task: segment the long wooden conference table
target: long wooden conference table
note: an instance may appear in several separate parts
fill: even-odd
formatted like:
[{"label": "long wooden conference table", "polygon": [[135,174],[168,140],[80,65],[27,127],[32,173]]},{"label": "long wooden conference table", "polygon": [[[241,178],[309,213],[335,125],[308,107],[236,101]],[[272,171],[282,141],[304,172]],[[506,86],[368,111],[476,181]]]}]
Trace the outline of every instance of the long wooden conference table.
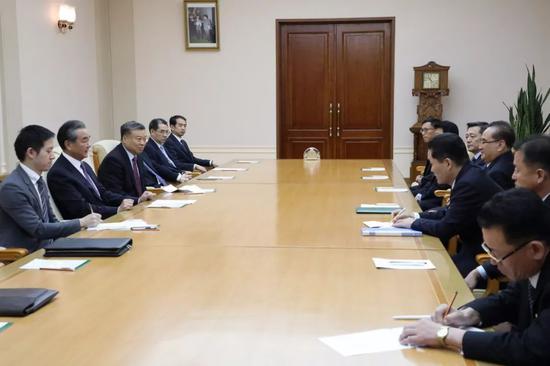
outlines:
[{"label": "long wooden conference table", "polygon": [[[43,254],[42,250],[0,269],[0,287],[43,287],[60,290],[58,297],[41,310],[24,318],[0,318],[14,325],[0,334],[0,365],[393,365],[480,365],[450,350],[416,349],[343,357],[322,343],[317,338],[383,328],[401,327],[407,322],[392,320],[395,314],[429,314],[440,303],[448,302],[458,290],[457,305],[470,301],[472,296],[441,243],[433,237],[361,237],[360,230],[363,220],[388,220],[388,215],[357,215],[354,209],[362,202],[396,202],[410,209],[418,209],[411,193],[377,193],[375,186],[407,186],[390,160],[325,160],[314,162],[295,160],[263,160],[256,164],[229,164],[225,166],[248,168],[243,172],[209,172],[204,175],[233,175],[236,179],[220,181],[192,180],[192,184],[215,188],[216,192],[203,195],[159,194],[162,199],[196,199],[197,203],[178,209],[146,209],[146,203],[113,217],[109,221],[139,218],[153,224],[160,224],[160,230],[147,232],[81,231],[76,237],[133,237],[134,248],[119,258],[91,258],[91,262],[75,272],[20,270],[21,265]],[[374,267],[372,257],[407,258],[429,258],[437,270],[381,270]],[[391,179],[384,181],[365,181],[360,178],[366,174],[387,174]],[[362,173],[361,167],[386,167],[386,173]]]}]

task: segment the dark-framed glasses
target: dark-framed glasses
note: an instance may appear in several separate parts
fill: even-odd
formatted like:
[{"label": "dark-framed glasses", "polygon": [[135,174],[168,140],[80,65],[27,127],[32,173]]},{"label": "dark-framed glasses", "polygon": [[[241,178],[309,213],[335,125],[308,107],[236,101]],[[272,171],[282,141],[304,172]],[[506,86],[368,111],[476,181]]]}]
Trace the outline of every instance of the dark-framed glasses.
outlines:
[{"label": "dark-framed glasses", "polygon": [[496,264],[500,263],[512,255],[517,252],[528,244],[532,242],[533,240],[534,239],[530,239],[530,240],[523,243],[501,258],[500,259],[496,257],[493,253],[493,249],[488,246],[484,241],[481,245],[483,249]]}]

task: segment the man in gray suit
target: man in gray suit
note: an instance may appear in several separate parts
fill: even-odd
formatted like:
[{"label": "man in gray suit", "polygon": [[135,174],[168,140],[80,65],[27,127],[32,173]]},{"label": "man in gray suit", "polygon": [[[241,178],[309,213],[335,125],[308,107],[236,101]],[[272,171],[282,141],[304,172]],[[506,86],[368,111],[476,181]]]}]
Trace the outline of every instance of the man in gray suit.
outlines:
[{"label": "man in gray suit", "polygon": [[67,236],[79,231],[82,227],[94,227],[101,221],[101,215],[93,213],[82,218],[60,222],[56,219],[49,202],[49,192],[41,174],[50,168],[53,160],[54,133],[43,127],[36,125],[28,125],[21,130],[14,143],[15,151],[20,163],[8,177],[0,184],[0,245],[7,247],[23,247],[32,252],[41,248],[57,238]]}]

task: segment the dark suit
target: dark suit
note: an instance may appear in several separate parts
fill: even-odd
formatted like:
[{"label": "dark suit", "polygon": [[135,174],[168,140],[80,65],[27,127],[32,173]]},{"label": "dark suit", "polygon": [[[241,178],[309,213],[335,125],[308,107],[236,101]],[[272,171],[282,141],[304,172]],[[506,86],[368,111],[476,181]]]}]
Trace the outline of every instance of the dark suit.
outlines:
[{"label": "dark suit", "polygon": [[513,158],[513,153],[509,151],[497,157],[494,161],[493,160],[490,164],[486,169],[488,175],[492,179],[504,190],[514,188],[515,185],[512,176],[514,171]]},{"label": "dark suit", "polygon": [[[152,165],[156,172],[166,180],[173,182],[177,182],[178,175],[181,173],[181,170],[174,166],[172,166],[166,157],[162,152],[156,142],[150,138],[147,143],[144,151],[148,157]],[[176,164],[176,160],[166,151],[171,160]]]},{"label": "dark suit", "polygon": [[132,198],[137,204],[137,197],[133,197],[109,191],[99,182],[91,167],[85,161],[83,164],[88,175],[96,186],[100,196],[99,198],[96,192],[80,171],[79,172],[62,154],[56,161],[48,173],[48,185],[52,196],[58,208],[65,219],[79,218],[90,214],[90,204],[94,213],[99,213],[105,219],[117,213],[118,207],[124,198]]},{"label": "dark suit", "polygon": [[441,198],[435,196],[435,190],[445,190],[450,188],[450,186],[438,184],[435,175],[431,171],[431,164],[429,160],[427,160],[421,181],[418,185],[410,188],[411,191],[415,197],[419,194],[421,195],[421,199],[418,201],[419,205],[423,211],[431,209],[437,207],[441,206],[442,200]]},{"label": "dark suit", "polygon": [[482,166],[482,167],[486,165],[484,161],[481,157],[481,155],[480,155],[476,158],[472,158],[471,162],[475,165]]},{"label": "dark suit", "polygon": [[501,190],[499,186],[490,179],[481,168],[468,162],[460,171],[455,180],[451,193],[450,203],[448,207],[422,212],[419,218],[412,223],[411,228],[439,238],[443,242],[458,234],[460,238],[460,249],[452,259],[461,273],[464,277],[476,266],[475,255],[481,253],[482,234],[477,222],[477,214],[482,205],[486,202],[495,194]]},{"label": "dark suit", "polygon": [[0,246],[11,247],[23,247],[32,252],[43,247],[54,239],[70,235],[80,230],[80,223],[77,219],[62,222],[58,222],[47,199],[47,221],[43,218],[41,201],[33,184],[26,172],[19,166],[0,184]]},{"label": "dark suit", "polygon": [[[99,181],[103,184],[105,188],[113,192],[134,197],[140,196],[136,187],[131,163],[127,153],[122,144],[119,144],[104,158],[98,170],[98,175]],[[144,192],[147,186],[159,187],[157,180],[145,167],[143,163],[143,159],[138,155],[137,163],[141,182],[141,191]]]},{"label": "dark suit", "polygon": [[524,280],[513,283],[496,295],[494,295],[476,300],[465,305],[474,309],[480,313],[483,328],[505,322],[509,322],[513,324],[511,332],[489,332],[485,333],[475,332],[466,332],[463,339],[463,351],[465,357],[485,361],[513,365],[550,365],[550,258],[547,257],[532,297],[534,301],[533,311],[534,315],[531,314],[528,297],[528,286],[529,280]]},{"label": "dark suit", "polygon": [[178,167],[183,170],[192,171],[194,170],[194,164],[195,164],[207,167],[211,165],[209,160],[201,159],[195,157],[189,148],[184,139],[181,143],[172,133],[168,138],[164,145],[165,148],[171,157],[175,157],[178,162],[174,161]]}]

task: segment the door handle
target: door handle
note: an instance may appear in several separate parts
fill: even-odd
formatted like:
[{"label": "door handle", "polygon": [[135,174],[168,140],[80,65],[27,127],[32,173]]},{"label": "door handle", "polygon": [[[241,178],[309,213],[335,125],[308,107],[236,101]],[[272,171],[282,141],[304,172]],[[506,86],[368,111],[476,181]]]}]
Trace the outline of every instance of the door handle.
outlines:
[{"label": "door handle", "polygon": [[337,103],[337,121],[336,136],[340,136],[340,103]]},{"label": "door handle", "polygon": [[333,104],[331,103],[329,103],[329,137],[332,137],[332,128],[333,110]]}]

